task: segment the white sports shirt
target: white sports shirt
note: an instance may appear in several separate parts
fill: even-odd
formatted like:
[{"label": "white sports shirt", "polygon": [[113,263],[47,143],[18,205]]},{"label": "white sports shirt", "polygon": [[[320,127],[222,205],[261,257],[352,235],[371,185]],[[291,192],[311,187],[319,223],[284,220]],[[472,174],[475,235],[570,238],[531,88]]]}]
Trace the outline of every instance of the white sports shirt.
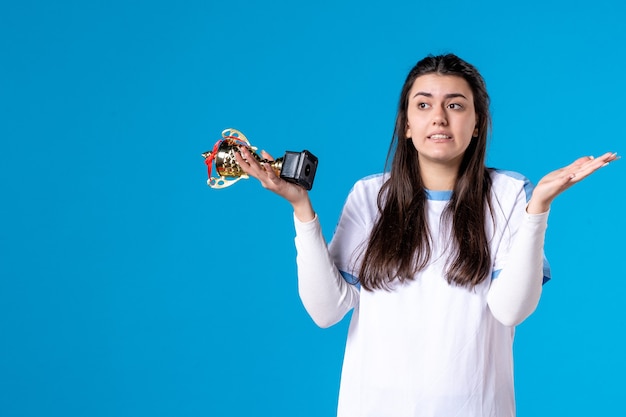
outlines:
[{"label": "white sports shirt", "polygon": [[391,290],[365,291],[355,284],[360,265],[358,256],[365,248],[371,229],[379,214],[376,203],[377,195],[387,176],[379,175],[365,178],[356,183],[347,199],[331,243],[327,248],[317,219],[304,223],[295,219],[299,292],[306,309],[316,323],[324,328],[333,325],[353,309],[345,350],[337,417],[507,417],[515,415],[512,350],[515,325],[524,320],[537,307],[542,283],[549,278],[549,268],[543,256],[543,244],[548,214],[530,215],[524,211],[533,186],[523,177],[511,172],[492,170],[492,200],[494,207],[495,223],[488,214],[486,225],[493,265],[491,277],[472,289],[448,284],[444,273],[450,232],[440,231],[440,216],[452,192],[428,192],[428,225],[433,236],[431,263],[408,283],[392,283]]}]

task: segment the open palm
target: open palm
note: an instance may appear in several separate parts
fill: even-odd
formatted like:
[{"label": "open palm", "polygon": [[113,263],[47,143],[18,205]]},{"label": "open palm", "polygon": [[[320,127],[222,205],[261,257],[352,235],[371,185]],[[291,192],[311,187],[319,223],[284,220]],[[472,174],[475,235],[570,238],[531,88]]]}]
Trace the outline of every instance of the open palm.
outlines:
[{"label": "open palm", "polygon": [[581,181],[599,169],[620,158],[616,153],[608,152],[597,158],[591,156],[581,157],[569,165],[549,173],[539,181],[534,190],[528,208],[528,213],[541,213],[547,211],[552,201],[561,193],[573,185]]}]

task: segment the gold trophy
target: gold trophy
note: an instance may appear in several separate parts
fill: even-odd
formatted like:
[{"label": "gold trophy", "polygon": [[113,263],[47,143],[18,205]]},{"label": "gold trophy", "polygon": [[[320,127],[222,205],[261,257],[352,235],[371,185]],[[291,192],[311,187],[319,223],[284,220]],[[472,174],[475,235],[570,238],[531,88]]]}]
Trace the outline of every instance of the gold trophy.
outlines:
[{"label": "gold trophy", "polygon": [[[285,180],[299,185],[309,191],[312,187],[317,167],[318,159],[308,151],[296,152],[287,151],[284,156],[272,161],[262,158],[257,153],[257,147],[252,146],[244,134],[236,129],[229,128],[222,131],[222,138],[216,142],[212,150],[202,153],[208,168],[208,176],[207,185],[212,188],[219,189],[228,187],[240,180],[250,178],[238,164],[235,158],[235,152],[239,152],[239,148],[243,146],[247,147],[256,160],[261,163],[267,163],[275,173]],[[211,177],[213,163],[219,177]]]}]

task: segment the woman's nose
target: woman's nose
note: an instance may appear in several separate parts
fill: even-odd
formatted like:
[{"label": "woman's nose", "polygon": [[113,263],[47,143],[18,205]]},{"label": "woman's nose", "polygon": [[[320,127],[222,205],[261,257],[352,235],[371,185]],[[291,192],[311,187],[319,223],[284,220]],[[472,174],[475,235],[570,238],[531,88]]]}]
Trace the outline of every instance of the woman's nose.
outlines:
[{"label": "woman's nose", "polygon": [[433,124],[436,125],[446,125],[447,123],[447,116],[445,110],[446,109],[439,108],[438,107],[433,114]]}]

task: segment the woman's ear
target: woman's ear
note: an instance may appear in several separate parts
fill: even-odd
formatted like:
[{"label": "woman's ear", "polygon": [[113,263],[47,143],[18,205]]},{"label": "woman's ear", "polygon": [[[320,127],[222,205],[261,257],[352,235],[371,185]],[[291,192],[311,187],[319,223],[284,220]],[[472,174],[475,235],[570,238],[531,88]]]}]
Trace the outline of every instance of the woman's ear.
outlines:
[{"label": "woman's ear", "polygon": [[411,134],[411,130],[408,124],[407,122],[407,124],[405,134],[405,135],[407,139],[412,137]]},{"label": "woman's ear", "polygon": [[478,127],[475,127],[474,132],[473,130],[473,134],[472,136],[474,137],[478,137]]}]

